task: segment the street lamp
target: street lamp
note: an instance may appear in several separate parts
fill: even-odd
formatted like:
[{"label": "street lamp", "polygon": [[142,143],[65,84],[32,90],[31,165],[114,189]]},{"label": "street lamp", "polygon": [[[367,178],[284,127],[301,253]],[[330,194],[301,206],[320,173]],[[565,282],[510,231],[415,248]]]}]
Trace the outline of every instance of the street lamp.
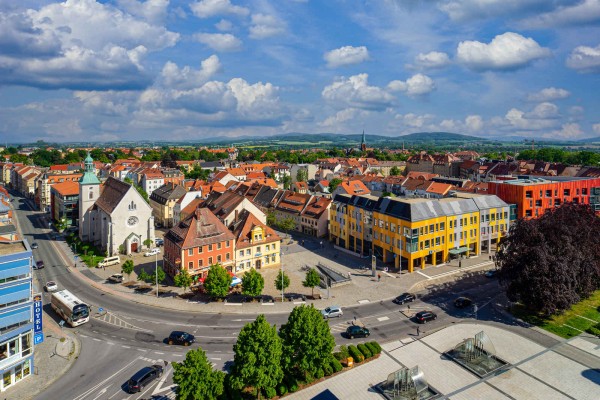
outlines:
[{"label": "street lamp", "polygon": [[158,287],[158,272],[157,274],[158,267],[157,260],[158,254],[159,253],[155,252],[155,271],[156,289],[156,297],[158,297],[159,290]]},{"label": "street lamp", "polygon": [[284,301],[284,279],[283,266],[282,257],[284,253],[280,251],[280,256],[281,274],[281,292],[282,304]]}]

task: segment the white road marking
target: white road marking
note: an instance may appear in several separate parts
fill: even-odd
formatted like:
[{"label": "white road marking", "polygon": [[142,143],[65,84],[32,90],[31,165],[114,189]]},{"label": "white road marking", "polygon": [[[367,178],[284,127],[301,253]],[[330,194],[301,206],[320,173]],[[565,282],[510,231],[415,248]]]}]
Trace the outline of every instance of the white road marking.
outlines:
[{"label": "white road marking", "polygon": [[360,304],[363,304],[368,303],[371,301],[367,299],[363,299],[365,300],[360,300],[356,301]]},{"label": "white road marking", "polygon": [[125,348],[130,349],[132,347],[129,346],[121,345],[122,348]]},{"label": "white road marking", "polygon": [[101,340],[97,338],[93,338],[94,341],[100,342]]},{"label": "white road marking", "polygon": [[381,322],[384,321],[389,320],[389,317],[385,316],[383,317],[377,318],[377,320]]},{"label": "white road marking", "polygon": [[138,361],[138,358],[136,358],[133,360],[125,366],[123,367],[112,375],[81,394],[80,395],[75,397],[73,400],[81,400],[83,399],[92,393],[107,382],[128,368],[132,365],[137,361]]},{"label": "white road marking", "polygon": [[211,360],[219,360],[220,362],[221,358],[215,357],[214,357],[210,357]]},{"label": "white road marking", "polygon": [[157,351],[153,352],[156,354],[163,355],[166,353],[160,352],[155,352]]},{"label": "white road marking", "polygon": [[145,349],[137,348],[136,350],[143,352],[147,352],[149,350]]}]

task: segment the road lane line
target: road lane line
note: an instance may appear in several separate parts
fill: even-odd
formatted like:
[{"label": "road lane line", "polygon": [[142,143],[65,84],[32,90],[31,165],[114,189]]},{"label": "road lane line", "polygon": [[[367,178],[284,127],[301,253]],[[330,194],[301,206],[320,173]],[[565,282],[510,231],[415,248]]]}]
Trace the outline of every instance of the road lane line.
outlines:
[{"label": "road lane line", "polygon": [[108,381],[116,376],[128,368],[132,365],[137,361],[138,361],[138,358],[136,358],[133,360],[125,366],[123,367],[112,375],[101,382],[95,385],[91,388],[84,392],[78,396],[72,399],[74,400],[81,400],[83,399],[103,385]]},{"label": "road lane line", "polygon": [[121,345],[122,348],[125,348],[130,349],[132,347],[129,346]]}]

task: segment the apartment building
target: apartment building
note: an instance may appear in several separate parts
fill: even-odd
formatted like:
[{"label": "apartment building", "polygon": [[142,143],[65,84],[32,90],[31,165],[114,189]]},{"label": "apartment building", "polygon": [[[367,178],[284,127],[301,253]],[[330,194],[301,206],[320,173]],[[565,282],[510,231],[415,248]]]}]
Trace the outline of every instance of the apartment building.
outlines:
[{"label": "apartment building", "polygon": [[279,267],[281,260],[280,245],[281,239],[274,230],[267,226],[248,211],[244,210],[231,224],[230,229],[234,234],[236,242],[235,269],[234,273],[245,272],[252,268],[259,269],[267,267]]}]

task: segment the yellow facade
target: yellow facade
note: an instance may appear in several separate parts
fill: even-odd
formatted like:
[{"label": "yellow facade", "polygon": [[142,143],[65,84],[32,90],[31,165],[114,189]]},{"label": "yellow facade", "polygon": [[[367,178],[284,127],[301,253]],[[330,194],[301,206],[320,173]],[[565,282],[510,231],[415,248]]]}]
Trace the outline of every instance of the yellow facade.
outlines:
[{"label": "yellow facade", "polygon": [[251,231],[250,245],[242,248],[238,247],[236,251],[235,264],[235,272],[244,272],[253,268],[257,269],[271,267],[275,267],[280,265],[280,237],[272,238],[267,237],[264,227],[256,226]]}]

